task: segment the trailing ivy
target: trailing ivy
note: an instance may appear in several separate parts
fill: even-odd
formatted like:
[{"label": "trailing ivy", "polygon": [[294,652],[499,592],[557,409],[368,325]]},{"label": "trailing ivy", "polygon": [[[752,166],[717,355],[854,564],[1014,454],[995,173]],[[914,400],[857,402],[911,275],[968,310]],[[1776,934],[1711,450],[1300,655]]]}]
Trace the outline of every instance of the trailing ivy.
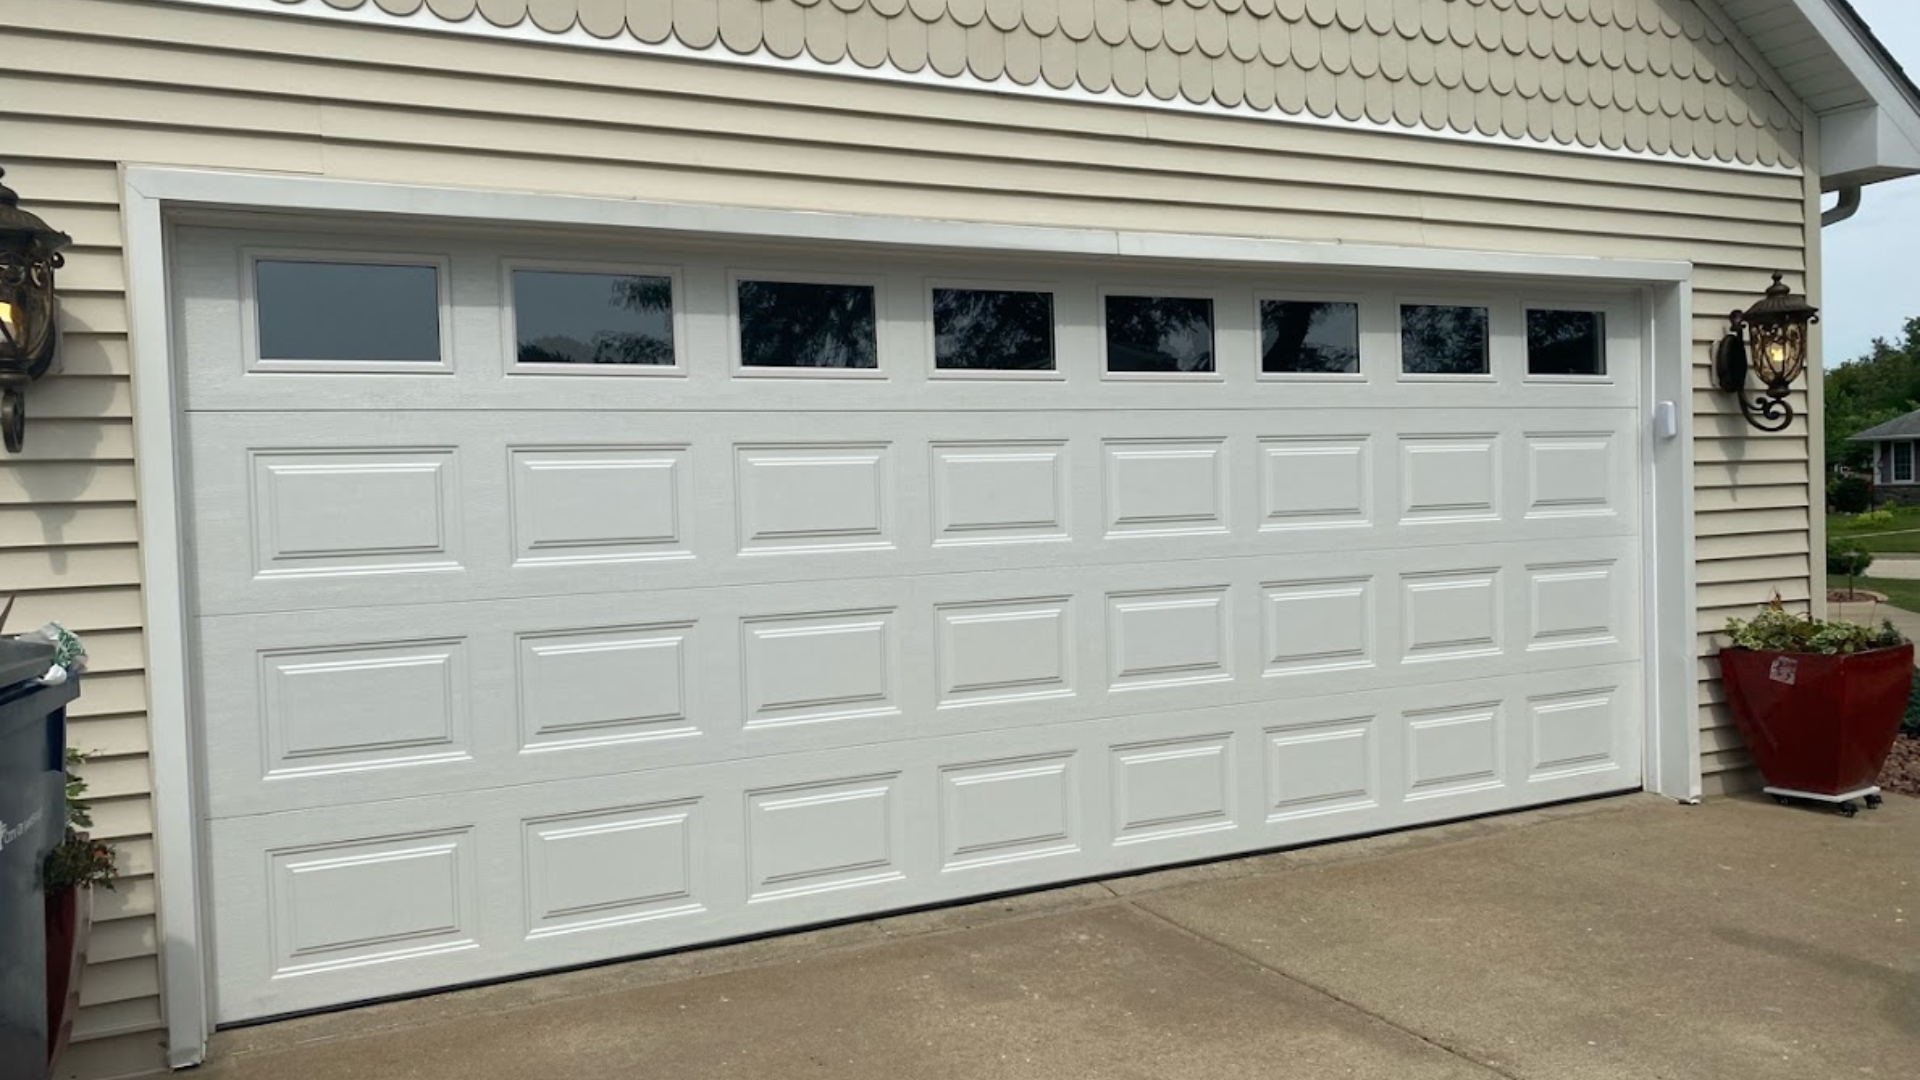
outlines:
[{"label": "trailing ivy", "polygon": [[1889,620],[1877,628],[1836,620],[1823,620],[1787,612],[1777,599],[1749,620],[1729,619],[1725,631],[1735,647],[1759,651],[1845,655],[1903,644],[1906,640]]}]

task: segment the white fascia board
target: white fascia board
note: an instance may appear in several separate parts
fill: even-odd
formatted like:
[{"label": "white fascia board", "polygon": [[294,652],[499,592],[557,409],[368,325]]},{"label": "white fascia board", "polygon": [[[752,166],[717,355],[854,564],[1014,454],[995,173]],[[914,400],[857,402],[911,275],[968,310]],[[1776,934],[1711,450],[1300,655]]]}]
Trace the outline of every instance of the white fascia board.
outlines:
[{"label": "white fascia board", "polygon": [[1875,103],[1845,109],[1821,116],[1822,148],[1820,164],[1824,187],[1829,190],[1860,184],[1869,184],[1920,172],[1920,147],[1901,130],[1888,110]]},{"label": "white fascia board", "polygon": [[1851,183],[1870,183],[1920,173],[1920,106],[1896,77],[1887,70],[1873,48],[1859,36],[1852,20],[1843,17],[1830,0],[1791,0],[1795,6],[1873,100],[1873,105],[1840,110],[1822,117],[1822,174],[1828,181],[1829,189]]}]

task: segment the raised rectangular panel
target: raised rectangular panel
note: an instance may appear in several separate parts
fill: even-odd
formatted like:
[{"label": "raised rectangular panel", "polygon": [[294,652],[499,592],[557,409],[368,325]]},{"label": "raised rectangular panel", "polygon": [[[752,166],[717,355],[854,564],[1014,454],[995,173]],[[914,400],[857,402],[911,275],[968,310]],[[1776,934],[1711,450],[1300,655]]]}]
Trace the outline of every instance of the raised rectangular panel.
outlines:
[{"label": "raised rectangular panel", "polygon": [[891,609],[747,619],[743,624],[743,656],[747,729],[893,715],[898,713],[895,688],[896,646],[893,631],[895,614]]},{"label": "raised rectangular panel", "polygon": [[1123,844],[1234,828],[1232,742],[1230,733],[1114,747],[1111,753],[1114,843]]},{"label": "raised rectangular panel", "polygon": [[1534,651],[1614,643],[1617,639],[1614,621],[1617,584],[1614,577],[1614,562],[1605,562],[1529,567],[1531,632],[1528,649]]},{"label": "raised rectangular panel", "polygon": [[1231,680],[1233,676],[1226,588],[1215,587],[1109,595],[1109,668],[1112,688],[1116,690]]},{"label": "raised rectangular panel", "polygon": [[1071,616],[1068,597],[936,606],[938,684],[941,708],[1028,699],[1063,697],[1074,693]]},{"label": "raised rectangular panel", "polygon": [[406,449],[252,451],[251,457],[254,571],[260,577],[450,571],[460,569],[456,460],[452,448]]},{"label": "raised rectangular panel", "polygon": [[532,938],[612,927],[705,910],[697,898],[695,853],[699,847],[695,817],[697,800],[678,801],[529,820],[523,823],[523,846],[527,878],[528,936]]},{"label": "raised rectangular panel", "polygon": [[933,536],[935,545],[1052,541],[1070,538],[1067,451],[1065,442],[1033,442],[1029,443],[965,443],[935,444],[932,448],[932,494]]},{"label": "raised rectangular panel", "polygon": [[1262,531],[1363,526],[1370,524],[1371,490],[1370,443],[1365,436],[1335,438],[1265,439],[1261,441]]},{"label": "raised rectangular panel", "polygon": [[1491,569],[1402,576],[1405,662],[1418,662],[1498,654],[1502,649],[1498,570]]},{"label": "raised rectangular panel", "polygon": [[1225,533],[1228,529],[1227,445],[1223,439],[1152,439],[1148,440],[1110,440],[1105,443],[1107,526],[1109,536]]},{"label": "raised rectangular panel", "polygon": [[475,924],[479,913],[473,834],[469,828],[365,840],[268,852],[267,862],[274,977],[283,977],[378,962],[388,962],[477,947]]},{"label": "raised rectangular panel", "polygon": [[746,445],[737,448],[739,528],[742,554],[879,549],[893,548],[889,444],[881,443],[846,443],[842,444]]},{"label": "raised rectangular panel", "polygon": [[1620,766],[1614,758],[1615,734],[1618,726],[1616,689],[1606,689],[1532,698],[1528,703],[1531,741],[1531,780],[1544,780],[1582,773],[1610,770]]},{"label": "raised rectangular panel", "polygon": [[1375,617],[1372,578],[1357,578],[1271,583],[1263,584],[1265,675],[1280,676],[1369,667],[1374,663],[1372,646]]},{"label": "raised rectangular panel", "polygon": [[1268,730],[1266,762],[1268,821],[1279,821],[1377,806],[1377,758],[1373,738],[1373,717],[1360,717]]},{"label": "raised rectangular panel", "polygon": [[519,718],[523,749],[536,752],[697,735],[700,727],[689,715],[688,649],[694,628],[690,622],[589,630],[522,634],[516,639]]},{"label": "raised rectangular panel", "polygon": [[1078,794],[1072,753],[950,766],[941,770],[941,829],[945,870],[951,870],[1058,855],[1079,850]]},{"label": "raised rectangular panel", "polygon": [[270,650],[259,653],[261,702],[258,716],[264,728],[265,776],[276,777],[357,771],[468,760],[470,749],[469,675],[465,641],[458,638],[303,649]]},{"label": "raised rectangular panel", "polygon": [[1402,478],[1402,520],[1436,522],[1491,520],[1499,518],[1497,436],[1489,435],[1409,436],[1401,438]]},{"label": "raised rectangular panel", "polygon": [[1408,799],[1413,800],[1494,788],[1503,785],[1500,704],[1485,703],[1407,714]]},{"label": "raised rectangular panel", "polygon": [[510,450],[513,543],[516,565],[593,563],[693,557],[687,531],[687,447],[662,447],[593,447]]},{"label": "raised rectangular panel", "polygon": [[1614,470],[1624,466],[1614,461],[1611,432],[1566,434],[1529,434],[1526,438],[1529,488],[1527,517],[1532,518],[1607,515],[1616,514],[1611,498]]},{"label": "raised rectangular panel", "polygon": [[899,862],[904,850],[904,821],[896,773],[829,782],[756,790],[747,792],[747,836],[751,902],[900,880],[904,876]]}]

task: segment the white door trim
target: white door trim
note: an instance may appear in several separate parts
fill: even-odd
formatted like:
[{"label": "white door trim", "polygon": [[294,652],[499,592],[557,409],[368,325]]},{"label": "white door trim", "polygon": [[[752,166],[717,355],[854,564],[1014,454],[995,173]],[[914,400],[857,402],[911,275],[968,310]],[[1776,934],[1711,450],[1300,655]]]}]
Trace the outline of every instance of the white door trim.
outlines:
[{"label": "white door trim", "polygon": [[[141,529],[155,820],[160,956],[170,1064],[179,1069],[201,1062],[211,1027],[209,958],[202,906],[200,790],[188,687],[176,389],[172,373],[173,331],[167,268],[169,213],[196,210],[259,210],[443,221],[495,221],[932,249],[1139,258],[1207,264],[1464,275],[1640,285],[1645,299],[1644,349],[1650,368],[1643,411],[1645,494],[1648,733],[1644,782],[1657,793],[1689,801],[1701,791],[1693,669],[1695,606],[1691,420],[1691,264],[1108,230],[1050,228],[721,207],[547,194],[409,186],[317,178],[127,165],[122,170],[139,508]],[[1673,401],[1678,425],[1670,438],[1654,430],[1655,404]]]}]

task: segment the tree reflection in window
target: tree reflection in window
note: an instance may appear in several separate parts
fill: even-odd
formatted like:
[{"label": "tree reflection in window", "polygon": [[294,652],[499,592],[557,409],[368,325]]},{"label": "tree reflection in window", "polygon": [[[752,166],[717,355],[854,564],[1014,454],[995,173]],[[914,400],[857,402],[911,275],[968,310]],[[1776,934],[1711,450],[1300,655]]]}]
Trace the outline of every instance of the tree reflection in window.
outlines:
[{"label": "tree reflection in window", "polygon": [[675,363],[673,324],[673,283],[670,277],[520,269],[512,272],[517,359],[524,364],[669,365]]},{"label": "tree reflection in window", "polygon": [[1262,371],[1269,373],[1357,373],[1359,369],[1359,349],[1358,304],[1343,302],[1261,301]]},{"label": "tree reflection in window", "polygon": [[1401,310],[1402,361],[1405,373],[1446,375],[1485,374],[1491,372],[1488,345],[1488,313],[1485,307],[1434,305],[1402,305]]},{"label": "tree reflection in window", "polygon": [[1014,370],[1047,371],[1055,369],[1053,295],[1046,292],[935,288],[932,292],[936,368],[958,370]]},{"label": "tree reflection in window", "polygon": [[1214,336],[1212,300],[1199,298],[1109,295],[1106,300],[1107,368],[1111,372],[1202,373],[1214,371]]},{"label": "tree reflection in window", "polygon": [[1606,374],[1605,337],[1605,317],[1603,312],[1589,311],[1529,309],[1526,314],[1527,331],[1528,371],[1533,375],[1601,376]]},{"label": "tree reflection in window", "polygon": [[877,332],[875,290],[872,286],[757,280],[741,280],[737,286],[741,359],[743,366],[848,369],[872,369],[877,367]]}]

